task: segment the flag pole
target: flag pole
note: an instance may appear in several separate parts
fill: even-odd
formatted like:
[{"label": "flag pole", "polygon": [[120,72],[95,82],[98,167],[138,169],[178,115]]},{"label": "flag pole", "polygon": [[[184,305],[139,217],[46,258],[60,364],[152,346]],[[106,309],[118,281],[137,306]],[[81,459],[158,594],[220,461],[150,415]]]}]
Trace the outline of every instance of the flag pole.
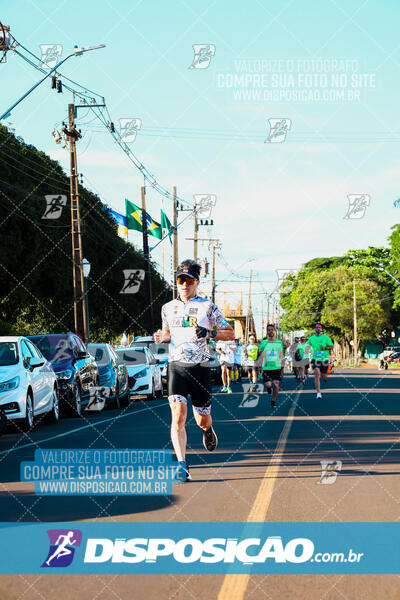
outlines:
[{"label": "flag pole", "polygon": [[154,331],[153,305],[152,298],[151,271],[148,241],[147,224],[146,202],[145,195],[145,188],[143,185],[141,188],[142,212],[142,221],[143,243],[143,251],[145,262],[145,269],[147,284],[147,289],[148,311],[149,309],[148,317],[148,321],[147,334],[152,335]]}]

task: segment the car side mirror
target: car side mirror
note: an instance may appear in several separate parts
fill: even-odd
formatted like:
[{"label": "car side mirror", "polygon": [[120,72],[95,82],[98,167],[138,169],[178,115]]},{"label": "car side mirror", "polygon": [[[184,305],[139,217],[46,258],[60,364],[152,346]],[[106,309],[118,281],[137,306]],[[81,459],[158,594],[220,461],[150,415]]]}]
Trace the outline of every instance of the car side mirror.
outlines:
[{"label": "car side mirror", "polygon": [[32,370],[35,368],[36,368],[40,367],[44,365],[44,360],[40,358],[36,357],[31,357],[33,358],[30,358],[28,363],[28,367]]},{"label": "car side mirror", "polygon": [[86,351],[80,351],[77,353],[76,360],[80,360],[85,359],[90,357],[89,353]]}]

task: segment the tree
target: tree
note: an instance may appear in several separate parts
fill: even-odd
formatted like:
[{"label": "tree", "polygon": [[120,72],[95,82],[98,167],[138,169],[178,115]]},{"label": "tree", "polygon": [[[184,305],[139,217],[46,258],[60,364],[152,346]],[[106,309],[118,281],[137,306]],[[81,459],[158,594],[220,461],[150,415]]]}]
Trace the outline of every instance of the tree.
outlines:
[{"label": "tree", "polygon": [[[2,292],[0,303],[0,320],[3,330],[11,329],[17,333],[65,332],[73,330],[73,304],[70,214],[69,205],[69,180],[58,163],[17,137],[0,124],[0,204],[2,217],[0,221],[0,284]],[[149,308],[144,285],[141,286],[137,294],[120,294],[124,282],[123,269],[143,269],[145,264],[142,251],[118,236],[116,224],[98,196],[80,186],[82,240],[84,256],[91,262],[88,290],[91,336],[93,340],[111,339],[125,331],[137,334],[145,333],[146,312]],[[161,305],[171,298],[171,290],[152,264],[153,307],[156,325],[160,325]],[[44,195],[67,195],[67,205],[57,220],[42,219],[46,205]]]},{"label": "tree", "polygon": [[306,263],[303,269],[296,274],[290,274],[281,287],[281,304],[285,312],[281,325],[286,332],[301,329],[312,329],[316,321],[320,321],[333,338],[347,345],[353,338],[353,279],[357,280],[356,289],[358,328],[358,339],[362,343],[375,337],[389,339],[392,326],[392,300],[393,292],[390,277],[382,273],[375,265],[377,257],[388,260],[388,249],[367,249],[369,250],[350,251],[342,257],[335,257],[331,259],[315,259]]}]

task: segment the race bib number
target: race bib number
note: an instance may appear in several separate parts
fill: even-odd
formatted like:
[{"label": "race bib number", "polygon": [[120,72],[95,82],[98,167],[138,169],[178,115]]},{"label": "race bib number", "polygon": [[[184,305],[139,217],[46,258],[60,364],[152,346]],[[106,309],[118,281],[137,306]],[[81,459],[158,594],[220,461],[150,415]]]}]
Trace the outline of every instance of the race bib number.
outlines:
[{"label": "race bib number", "polygon": [[321,350],[316,350],[315,353],[315,357],[318,358],[323,358],[324,356],[324,352]]}]

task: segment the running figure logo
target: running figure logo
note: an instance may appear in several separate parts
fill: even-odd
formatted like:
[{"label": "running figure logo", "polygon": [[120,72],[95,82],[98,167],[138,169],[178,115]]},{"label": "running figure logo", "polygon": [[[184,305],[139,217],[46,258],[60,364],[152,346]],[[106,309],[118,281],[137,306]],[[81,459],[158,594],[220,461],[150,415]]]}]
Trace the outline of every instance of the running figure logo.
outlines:
[{"label": "running figure logo", "polygon": [[123,270],[125,281],[122,289],[120,293],[128,294],[126,293],[134,294],[138,292],[140,288],[141,283],[144,279],[145,275],[145,271],[141,269],[125,269]]},{"label": "running figure logo", "polygon": [[216,46],[212,44],[196,44],[192,45],[194,53],[194,57],[189,69],[207,69],[209,66],[212,58],[215,54]]},{"label": "running figure logo", "polygon": [[125,143],[133,143],[135,140],[137,135],[137,131],[141,129],[142,124],[142,120],[139,118],[119,118],[120,131],[120,135],[122,139],[123,139]]},{"label": "running figure logo", "polygon": [[[296,280],[295,274],[297,273],[297,269],[276,269],[277,278],[278,280],[274,291],[277,293],[289,293],[293,290]],[[293,275],[294,276],[289,278],[289,275]]]},{"label": "running figure logo", "polygon": [[343,219],[360,219],[364,217],[367,208],[370,204],[371,195],[365,194],[349,194],[347,196],[349,203],[348,211],[347,212]]},{"label": "running figure logo", "polygon": [[48,554],[44,562],[40,567],[53,567],[57,568],[62,567],[67,567],[72,563],[75,551],[75,548],[80,546],[82,538],[82,531],[73,529],[71,530],[65,530],[56,529],[52,530],[46,530],[49,537],[50,545]]},{"label": "running figure logo", "polygon": [[63,208],[66,206],[67,201],[67,197],[64,195],[45,195],[46,203],[46,209],[41,219],[57,219],[61,216]]},{"label": "running figure logo", "polygon": [[338,460],[320,460],[322,472],[320,479],[316,484],[332,484],[336,481],[338,474],[342,468],[342,461]]},{"label": "running figure logo", "polygon": [[291,119],[285,118],[272,118],[268,120],[270,130],[269,134],[264,143],[281,143],[285,141],[288,132],[291,128]]},{"label": "running figure logo", "polygon": [[58,62],[61,55],[63,49],[62,45],[58,44],[40,44],[41,56],[41,60],[40,67],[50,69],[54,68]]},{"label": "running figure logo", "polygon": [[201,218],[210,218],[212,210],[215,206],[217,197],[213,194],[196,194],[192,196],[194,197],[197,215]]}]

